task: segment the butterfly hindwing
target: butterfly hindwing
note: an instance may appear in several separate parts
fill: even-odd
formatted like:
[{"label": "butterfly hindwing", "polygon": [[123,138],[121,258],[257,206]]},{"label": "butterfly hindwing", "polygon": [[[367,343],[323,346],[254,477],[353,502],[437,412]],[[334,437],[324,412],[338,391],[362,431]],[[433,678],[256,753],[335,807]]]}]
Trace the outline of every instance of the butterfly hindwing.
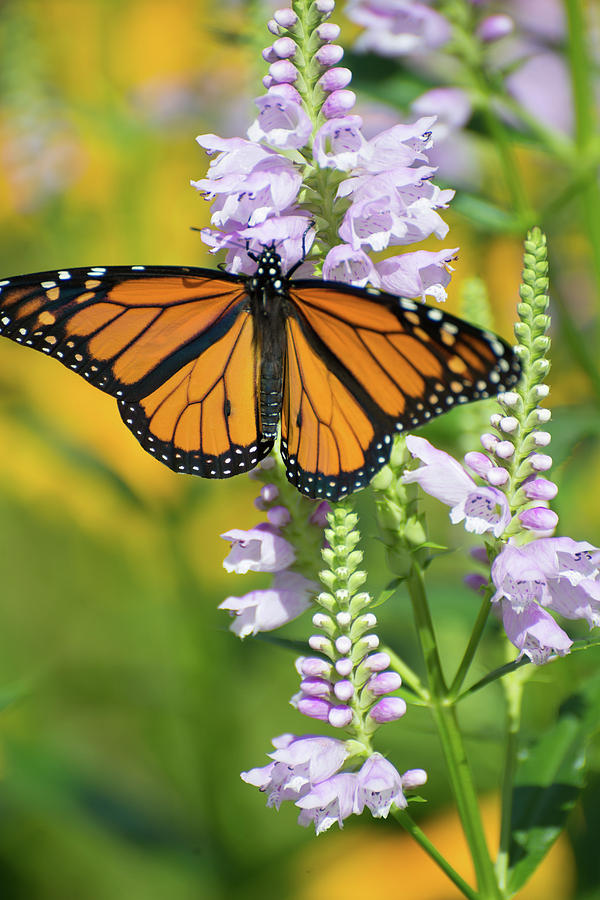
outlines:
[{"label": "butterfly hindwing", "polygon": [[282,418],[282,451],[289,478],[305,495],[335,500],[365,485],[389,458],[393,433],[419,426],[457,404],[488,397],[515,384],[520,369],[510,346],[493,334],[478,329],[434,307],[333,283],[301,281],[290,284],[292,312],[287,324],[287,367]]},{"label": "butterfly hindwing", "polygon": [[50,355],[97,387],[117,398],[122,418],[145,449],[176,471],[192,472],[207,477],[224,477],[248,470],[269,452],[273,443],[261,441],[259,432],[257,358],[254,349],[254,330],[243,285],[238,277],[208,270],[177,267],[98,267],[42,273],[10,279],[0,284],[0,334]]}]

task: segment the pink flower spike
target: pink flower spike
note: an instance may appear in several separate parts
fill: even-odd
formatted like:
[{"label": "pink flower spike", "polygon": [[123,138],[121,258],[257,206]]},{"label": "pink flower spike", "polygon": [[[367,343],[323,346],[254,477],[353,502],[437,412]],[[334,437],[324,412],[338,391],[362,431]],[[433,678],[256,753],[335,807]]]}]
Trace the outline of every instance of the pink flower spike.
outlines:
[{"label": "pink flower spike", "polygon": [[366,805],[375,818],[386,818],[393,804],[402,809],[408,806],[403,794],[403,780],[393,765],[379,753],[373,753],[364,763],[357,775],[358,785],[356,800],[356,812],[360,814]]},{"label": "pink flower spike", "polygon": [[280,60],[270,65],[269,69],[269,73],[275,82],[284,83],[292,83],[298,79],[298,71],[294,65],[287,60]]},{"label": "pink flower spike", "polygon": [[275,11],[273,17],[276,23],[285,29],[289,29],[293,27],[298,20],[297,14],[290,8],[283,8]]},{"label": "pink flower spike", "polygon": [[555,512],[545,507],[535,507],[523,511],[517,515],[524,528],[531,530],[547,532],[555,529],[558,523],[558,517]]},{"label": "pink flower spike", "polygon": [[328,719],[329,724],[333,727],[340,728],[345,728],[349,726],[353,718],[353,712],[347,705],[338,705],[331,708],[329,712]]},{"label": "pink flower spike", "polygon": [[249,571],[278,572],[289,567],[295,561],[296,555],[293,546],[278,533],[277,529],[267,523],[263,523],[249,530],[232,529],[220,536],[232,544],[231,550],[223,563],[224,568],[229,572],[244,574]]},{"label": "pink flower spike", "polygon": [[397,697],[385,697],[373,706],[369,712],[369,716],[378,724],[382,724],[397,720],[405,714],[406,710],[406,705],[405,701]]},{"label": "pink flower spike", "polygon": [[282,59],[288,59],[293,57],[297,50],[297,46],[294,40],[288,37],[281,37],[273,42],[272,48],[277,58]]},{"label": "pink flower spike", "polygon": [[377,271],[370,257],[363,250],[355,250],[348,244],[344,243],[334,246],[328,253],[323,264],[323,280],[338,281],[360,287],[365,287],[368,283],[378,288],[381,282]]},{"label": "pink flower spike", "polygon": [[352,79],[352,72],[347,68],[337,66],[330,69],[323,74],[317,83],[323,91],[328,92],[337,91],[347,86]]},{"label": "pink flower spike", "polygon": [[537,478],[530,476],[522,485],[523,491],[528,499],[533,500],[544,500],[549,501],[555,498],[558,492],[558,486],[553,482],[544,478]]},{"label": "pink flower spike", "polygon": [[289,511],[285,506],[279,505],[267,510],[267,518],[270,524],[278,528],[286,526],[291,520],[291,516]]},{"label": "pink flower spike", "polygon": [[352,91],[344,89],[334,91],[326,98],[322,106],[321,111],[325,118],[330,119],[346,116],[356,103],[356,94]]},{"label": "pink flower spike", "polygon": [[[319,48],[315,54],[315,58],[320,65],[326,67],[335,66],[340,62],[344,55],[343,48],[339,45],[328,43]],[[345,84],[339,86],[345,88]],[[349,83],[350,77],[346,83]]]}]

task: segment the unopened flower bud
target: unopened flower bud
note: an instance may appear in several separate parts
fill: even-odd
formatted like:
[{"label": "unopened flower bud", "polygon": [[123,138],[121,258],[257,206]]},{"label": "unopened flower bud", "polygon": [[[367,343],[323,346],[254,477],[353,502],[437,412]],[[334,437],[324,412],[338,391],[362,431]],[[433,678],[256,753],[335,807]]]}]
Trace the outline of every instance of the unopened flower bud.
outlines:
[{"label": "unopened flower bud", "polygon": [[517,419],[513,416],[507,416],[500,419],[499,426],[500,430],[506,433],[512,434],[518,429],[519,423]]},{"label": "unopened flower bud", "polygon": [[285,29],[289,29],[293,27],[298,20],[297,14],[290,8],[282,8],[274,11],[273,17],[276,23]]},{"label": "unopened flower bud", "polygon": [[329,119],[345,116],[353,107],[356,101],[356,95],[351,90],[336,90],[329,95],[324,102],[321,110],[324,116]]},{"label": "unopened flower bud", "polygon": [[550,531],[554,529],[558,523],[558,517],[555,512],[545,507],[536,507],[520,512],[518,517],[524,527],[531,530],[540,531]]},{"label": "unopened flower bud", "polygon": [[335,643],[335,647],[338,653],[345,656],[349,653],[352,648],[352,642],[348,636],[342,635],[336,639]]},{"label": "unopened flower bud", "polygon": [[345,677],[349,676],[353,668],[353,664],[352,660],[348,657],[344,657],[337,660],[335,664],[335,668],[337,672],[340,676]]},{"label": "unopened flower bud", "polygon": [[353,716],[353,711],[348,707],[344,705],[340,706],[331,707],[328,716],[328,722],[332,727],[341,728],[345,728],[351,723]]},{"label": "unopened flower bud", "polygon": [[370,710],[369,715],[373,720],[379,724],[390,722],[400,718],[406,713],[406,705],[405,701],[397,697],[386,697],[381,700]]},{"label": "unopened flower bud", "polygon": [[533,500],[552,500],[557,495],[558,489],[557,485],[553,482],[544,478],[532,478],[522,484],[522,490],[527,498]]},{"label": "unopened flower bud", "polygon": [[318,26],[316,30],[317,35],[321,41],[326,42],[336,41],[339,36],[341,29],[337,24],[327,22]]},{"label": "unopened flower bud", "polygon": [[486,472],[484,477],[491,486],[500,487],[508,482],[510,476],[507,470],[502,467],[496,466],[491,468]]},{"label": "unopened flower bud", "polygon": [[549,455],[543,454],[533,453],[527,458],[532,468],[536,471],[548,471],[552,466],[552,459]]},{"label": "unopened flower bud", "polygon": [[279,59],[288,59],[294,56],[297,50],[297,46],[294,40],[288,37],[282,37],[273,42],[272,48],[274,52]]},{"label": "unopened flower bud", "polygon": [[402,679],[398,673],[391,671],[386,671],[373,675],[370,679],[367,685],[367,690],[375,696],[381,696],[392,692],[398,690],[402,683]]},{"label": "unopened flower bud", "polygon": [[284,83],[292,83],[298,78],[298,71],[294,65],[288,60],[279,60],[271,65],[269,68],[269,73],[275,82]]},{"label": "unopened flower bud", "polygon": [[354,694],[354,688],[352,684],[349,680],[341,680],[334,684],[333,689],[334,693],[338,700],[345,702],[351,699]]},{"label": "unopened flower bud", "polygon": [[345,87],[349,84],[352,78],[352,74],[349,69],[342,67],[334,67],[325,72],[318,81],[318,85],[326,92],[333,92]]},{"label": "unopened flower bud", "polygon": [[[334,44],[325,44],[316,51],[315,58],[321,66],[335,66],[342,60],[344,53],[343,49],[341,46]],[[349,82],[350,78],[346,82],[346,84]],[[345,85],[340,85],[344,87]]]},{"label": "unopened flower bud", "polygon": [[509,441],[500,441],[495,445],[494,451],[497,457],[501,459],[509,459],[514,455],[515,449],[514,445]]},{"label": "unopened flower bud", "polygon": [[334,0],[315,0],[314,6],[322,15],[326,16],[331,14],[335,7],[335,3]]}]

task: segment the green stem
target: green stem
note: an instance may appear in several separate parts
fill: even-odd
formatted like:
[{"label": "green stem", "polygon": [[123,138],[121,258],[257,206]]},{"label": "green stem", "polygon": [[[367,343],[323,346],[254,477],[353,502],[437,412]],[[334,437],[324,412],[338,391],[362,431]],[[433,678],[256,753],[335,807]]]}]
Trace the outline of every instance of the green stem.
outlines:
[{"label": "green stem", "polygon": [[[593,153],[596,140],[597,122],[595,96],[591,78],[594,68],[590,59],[587,24],[585,20],[582,0],[564,0],[568,29],[567,52],[571,73],[575,122],[575,140],[581,162],[585,165],[589,154]],[[600,294],[600,189],[595,169],[590,174],[586,190],[582,192],[581,199],[585,223],[585,230],[591,249],[594,272],[599,294]]]},{"label": "green stem", "polygon": [[505,181],[511,196],[512,204],[521,222],[524,231],[534,224],[537,217],[529,202],[527,195],[515,157],[513,147],[502,122],[487,102],[482,110],[483,116],[488,130],[492,138],[499,156]]},{"label": "green stem", "polygon": [[488,619],[491,608],[490,600],[492,588],[488,585],[468,644],[454,679],[449,690],[449,699],[455,700],[463,684],[478,647],[486,624]]},{"label": "green stem", "polygon": [[574,320],[568,303],[564,299],[560,290],[555,285],[552,295],[552,303],[558,311],[560,328],[559,332],[571,351],[571,357],[587,377],[593,390],[596,402],[600,404],[600,372],[596,364],[596,357],[590,351],[587,344],[583,339],[580,328]]},{"label": "green stem", "polygon": [[501,823],[499,849],[496,865],[496,870],[499,886],[502,891],[506,893],[509,867],[509,854],[512,831],[511,826],[514,777],[517,766],[518,736],[520,725],[524,682],[528,676],[522,671],[515,670],[503,680],[506,703],[507,719],[507,736],[502,780],[501,799]]},{"label": "green stem", "polygon": [[456,886],[469,900],[478,900],[478,895],[476,892],[448,862],[431,842],[420,828],[416,824],[406,810],[394,809],[393,814],[396,819],[402,826],[415,840]]},{"label": "green stem", "polygon": [[437,728],[459,814],[464,832],[471,854],[481,898],[488,900],[499,900],[500,894],[484,833],[474,785],[454,707],[448,703],[447,692],[432,621],[425,590],[423,572],[415,559],[407,582],[411,598],[416,627],[428,675],[432,714]]}]

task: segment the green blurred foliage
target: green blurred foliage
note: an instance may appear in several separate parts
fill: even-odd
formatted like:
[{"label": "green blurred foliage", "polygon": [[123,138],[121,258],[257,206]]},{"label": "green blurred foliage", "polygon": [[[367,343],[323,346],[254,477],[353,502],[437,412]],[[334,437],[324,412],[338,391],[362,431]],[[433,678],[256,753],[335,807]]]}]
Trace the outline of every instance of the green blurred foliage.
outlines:
[{"label": "green blurred foliage", "polygon": [[[0,545],[1,549],[0,684],[0,894],[4,900],[152,898],[298,898],[316,875],[311,834],[296,827],[294,810],[266,811],[261,796],[240,781],[239,771],[265,763],[269,737],[305,727],[287,701],[298,687],[290,653],[265,641],[236,641],[217,603],[264,581],[224,575],[220,563],[226,547],[217,535],[229,527],[248,527],[257,520],[251,483],[244,479],[215,483],[178,477],[146,456],[120,422],[114,403],[53,362],[2,341],[0,368]],[[210,4],[209,0],[4,0],[0,7],[0,271],[6,275],[69,266],[150,263],[207,264],[199,237],[188,226],[207,224],[207,207],[188,184],[204,174],[207,159],[192,141],[197,133],[243,134],[251,115],[251,99],[258,91],[257,37],[248,32],[255,5]],[[556,504],[564,533],[600,542],[597,408],[557,333],[554,384],[559,413],[555,433],[564,482]],[[497,328],[509,335],[519,276],[519,240],[487,231],[452,212],[452,244],[463,249],[450,303],[457,306],[461,279],[478,273],[488,286]],[[446,513],[431,502],[432,538],[454,549],[431,568],[433,605],[443,652],[450,665],[457,663],[479,603],[461,584],[471,539],[449,531]],[[380,748],[402,767],[422,766],[429,771],[428,815],[435,817],[451,800],[430,718],[413,708],[399,726],[382,730]],[[500,690],[494,686],[466,701],[460,713],[482,793],[497,789],[503,734]],[[536,672],[528,692],[525,739],[552,722],[561,701],[599,658],[591,651],[560,662],[561,676],[549,691],[547,670]],[[407,599],[400,593],[378,610],[384,639],[419,669]],[[388,582],[368,496],[359,497],[371,590],[376,595]],[[451,449],[466,426],[473,435],[485,425],[485,409],[465,421],[457,409],[428,433]],[[492,626],[473,670],[473,681],[502,662]],[[597,855],[582,852],[578,862],[583,889],[595,885]],[[598,817],[587,799],[573,830],[575,848],[589,849],[582,817]],[[423,893],[424,869],[403,876],[411,898],[454,895]],[[349,822],[345,832],[376,833],[380,823]],[[564,273],[579,265],[580,245],[575,243]],[[306,634],[307,619],[287,628],[290,638]],[[352,883],[341,883],[339,897],[353,898]],[[574,412],[566,405],[580,399],[590,403]]]}]

